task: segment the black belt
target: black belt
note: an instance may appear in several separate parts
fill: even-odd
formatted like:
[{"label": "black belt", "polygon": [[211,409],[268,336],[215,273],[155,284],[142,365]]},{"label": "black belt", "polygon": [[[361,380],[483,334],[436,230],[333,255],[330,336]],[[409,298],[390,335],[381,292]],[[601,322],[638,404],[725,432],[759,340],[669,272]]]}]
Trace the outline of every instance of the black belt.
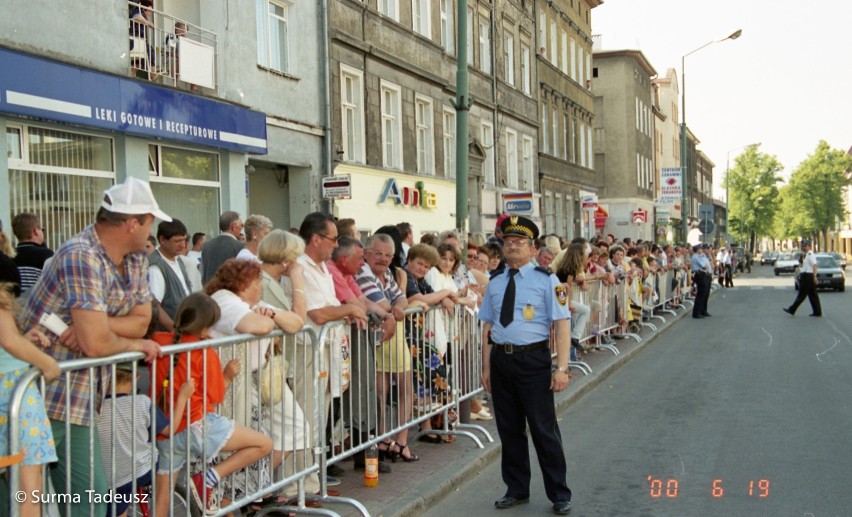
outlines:
[{"label": "black belt", "polygon": [[547,340],[527,345],[497,344],[498,343],[491,342],[492,346],[494,346],[497,351],[510,355],[516,353],[529,352],[543,349],[548,347],[549,343]]}]

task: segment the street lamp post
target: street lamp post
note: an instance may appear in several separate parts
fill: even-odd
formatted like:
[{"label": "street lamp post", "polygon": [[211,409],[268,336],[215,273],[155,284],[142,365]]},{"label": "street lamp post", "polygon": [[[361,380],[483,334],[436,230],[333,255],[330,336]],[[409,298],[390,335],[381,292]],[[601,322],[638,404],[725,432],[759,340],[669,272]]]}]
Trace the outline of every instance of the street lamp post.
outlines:
[{"label": "street lamp post", "polygon": [[685,101],[686,97],[685,60],[686,57],[712,44],[728,40],[733,40],[739,38],[743,31],[739,29],[726,37],[718,40],[713,40],[683,55],[681,59],[681,92],[682,96],[681,109],[682,118],[681,127],[681,148],[680,165],[682,177],[683,193],[682,211],[681,215],[683,223],[683,229],[684,239],[685,241],[688,233],[689,200],[688,191],[688,164],[687,155],[686,106]]},{"label": "street lamp post", "polygon": [[727,244],[727,238],[729,234],[729,189],[728,181],[730,168],[729,163],[730,153],[732,152],[751,147],[758,147],[762,144],[760,142],[734,148],[727,151],[726,160],[725,187],[726,196],[725,199],[725,231],[726,233],[725,238]]}]

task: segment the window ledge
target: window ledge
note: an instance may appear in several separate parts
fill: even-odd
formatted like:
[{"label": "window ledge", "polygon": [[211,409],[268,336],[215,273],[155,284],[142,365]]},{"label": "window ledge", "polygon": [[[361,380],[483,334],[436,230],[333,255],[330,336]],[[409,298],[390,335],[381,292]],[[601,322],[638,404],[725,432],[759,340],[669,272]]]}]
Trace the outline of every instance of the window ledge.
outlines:
[{"label": "window ledge", "polygon": [[299,77],[279,70],[273,69],[263,65],[258,64],[257,68],[261,70],[280,77],[295,81],[299,81],[302,79]]}]

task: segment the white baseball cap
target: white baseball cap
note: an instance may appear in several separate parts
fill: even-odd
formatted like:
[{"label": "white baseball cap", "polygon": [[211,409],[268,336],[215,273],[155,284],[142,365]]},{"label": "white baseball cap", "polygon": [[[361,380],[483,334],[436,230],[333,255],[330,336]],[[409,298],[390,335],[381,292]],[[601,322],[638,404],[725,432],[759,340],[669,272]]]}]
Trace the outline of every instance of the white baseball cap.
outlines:
[{"label": "white baseball cap", "polygon": [[151,214],[164,221],[171,222],[172,218],[160,210],[148,183],[133,177],[128,177],[123,183],[114,185],[104,192],[105,198],[101,206],[112,212],[133,215]]}]

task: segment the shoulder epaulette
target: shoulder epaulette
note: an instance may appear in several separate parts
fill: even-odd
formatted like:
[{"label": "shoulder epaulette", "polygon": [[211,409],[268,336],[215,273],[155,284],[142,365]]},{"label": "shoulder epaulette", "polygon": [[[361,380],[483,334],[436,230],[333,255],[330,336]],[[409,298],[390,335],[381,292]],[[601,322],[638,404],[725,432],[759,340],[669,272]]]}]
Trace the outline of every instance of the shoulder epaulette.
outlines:
[{"label": "shoulder epaulette", "polygon": [[505,271],[505,267],[499,267],[497,268],[491,272],[490,276],[490,280],[492,280],[501,274]]},{"label": "shoulder epaulette", "polygon": [[539,272],[543,273],[549,276],[550,275],[554,273],[550,270],[550,269],[539,266],[536,266],[534,269]]}]

